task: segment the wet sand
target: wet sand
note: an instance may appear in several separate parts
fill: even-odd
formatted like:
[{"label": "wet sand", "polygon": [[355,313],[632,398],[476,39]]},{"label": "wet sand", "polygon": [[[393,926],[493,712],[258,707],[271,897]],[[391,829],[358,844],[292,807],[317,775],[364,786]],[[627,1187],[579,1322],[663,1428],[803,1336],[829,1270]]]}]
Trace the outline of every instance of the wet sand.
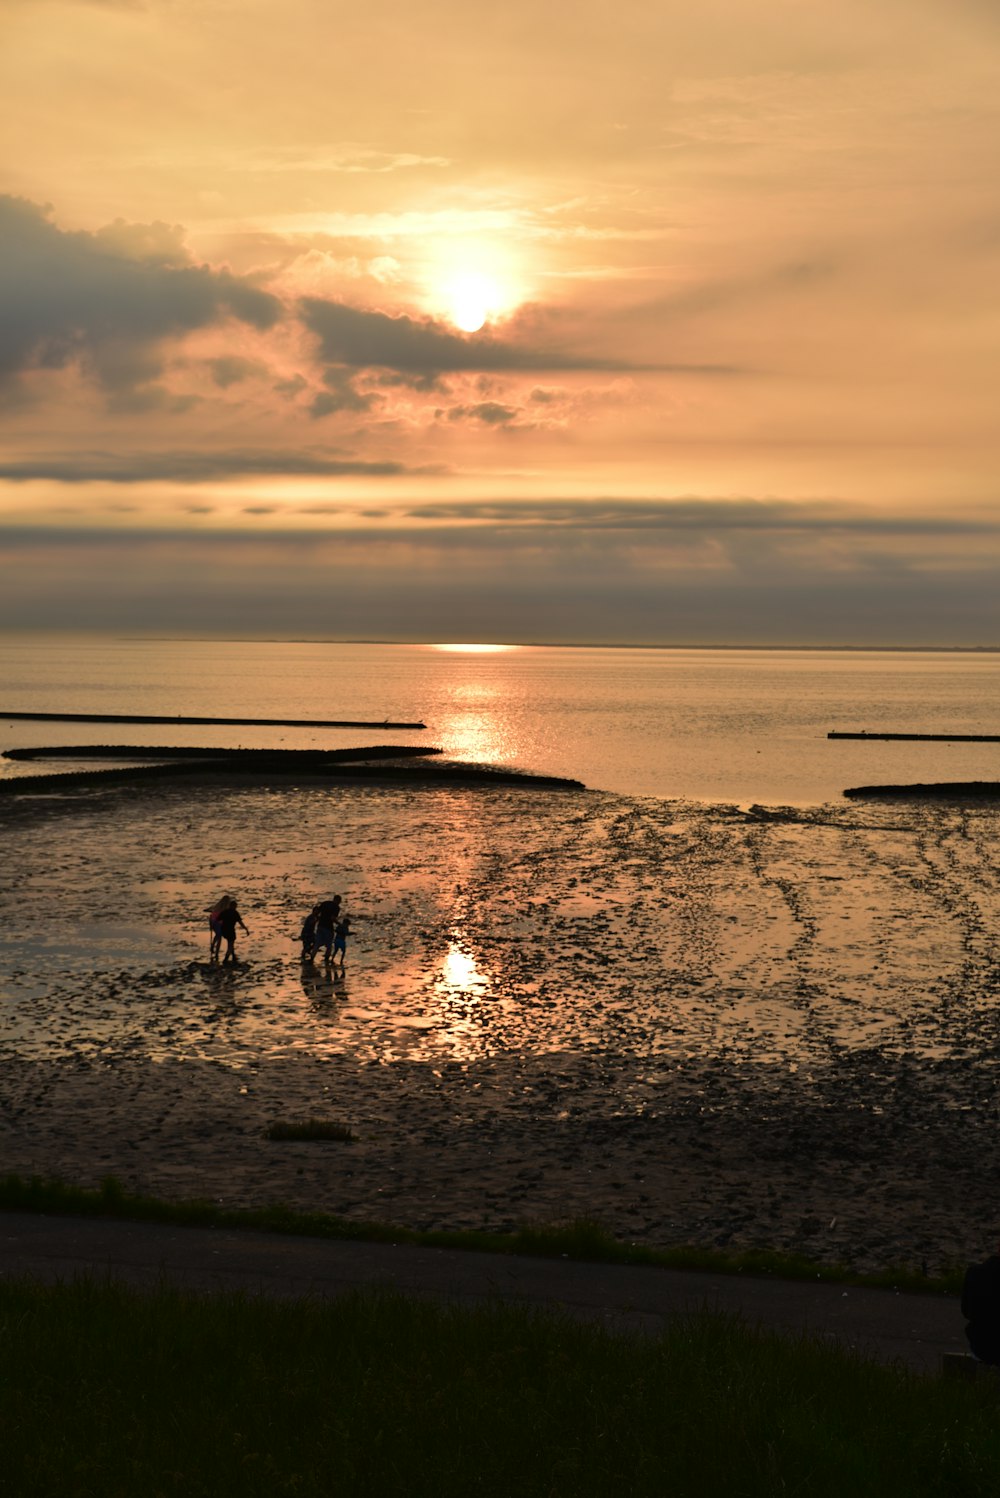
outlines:
[{"label": "wet sand", "polygon": [[[0,1088],[1,1168],[92,1184],[111,1173],[140,1191],[245,1204],[272,1202],[419,1227],[503,1227],[586,1216],[637,1242],[793,1249],[867,1269],[897,1261],[934,1270],[979,1254],[1000,1229],[1000,1179],[995,1164],[1000,973],[997,808],[935,804],[843,804],[810,811],[757,810],[533,790],[229,785],[223,781],[19,796],[0,806],[6,873],[0,895],[4,979]],[[343,980],[300,963],[297,928],[313,900],[336,891],[356,919]],[[225,891],[237,895],[248,928],[235,970],[210,965],[203,908]],[[357,1142],[279,1143],[265,1138],[270,1121],[312,1116],[348,1122]]]}]

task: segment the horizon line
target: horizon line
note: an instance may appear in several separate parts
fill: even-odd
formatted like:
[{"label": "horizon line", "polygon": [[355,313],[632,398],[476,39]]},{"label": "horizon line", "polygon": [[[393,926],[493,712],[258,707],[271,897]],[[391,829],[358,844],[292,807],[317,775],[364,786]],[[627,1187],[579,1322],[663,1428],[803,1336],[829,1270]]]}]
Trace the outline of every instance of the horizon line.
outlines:
[{"label": "horizon line", "polygon": [[500,646],[513,649],[582,649],[668,651],[881,653],[1000,654],[1000,644],[954,645],[911,644],[771,643],[724,642],[716,643],[625,641],[574,641],[487,639],[416,639],[297,635],[240,635],[225,633],[176,634],[172,633],[139,633],[97,630],[61,629],[12,630],[0,629],[0,639],[60,638],[99,639],[133,642],[190,643],[209,642],[277,644],[409,646],[416,647],[458,643]]}]

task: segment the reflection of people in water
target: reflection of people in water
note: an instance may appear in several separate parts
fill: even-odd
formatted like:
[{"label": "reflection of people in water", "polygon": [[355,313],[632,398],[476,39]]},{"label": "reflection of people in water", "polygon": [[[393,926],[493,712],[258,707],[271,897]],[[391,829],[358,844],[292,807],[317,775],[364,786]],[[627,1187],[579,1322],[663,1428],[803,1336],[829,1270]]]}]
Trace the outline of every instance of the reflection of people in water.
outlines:
[{"label": "reflection of people in water", "polygon": [[199,968],[201,975],[215,1001],[215,1009],[208,1011],[206,1018],[210,1021],[215,1021],[231,1016],[234,1010],[237,993],[237,981],[236,964],[229,966],[221,966],[216,962]]},{"label": "reflection of people in water", "polygon": [[213,906],[208,908],[206,912],[208,916],[210,932],[210,957],[217,957],[219,952],[223,933],[221,922],[221,916],[232,903],[231,896],[224,895]]},{"label": "reflection of people in water", "polygon": [[226,907],[219,912],[218,920],[221,930],[221,937],[225,938],[227,945],[226,953],[222,963],[235,962],[235,949],[236,929],[237,925],[241,927],[245,933],[249,934],[236,905],[235,901],[229,898]]},{"label": "reflection of people in water", "polygon": [[331,968],[325,966],[320,972],[313,965],[307,964],[301,970],[301,980],[304,993],[310,1004],[319,1007],[325,1007],[335,996],[335,976]]}]

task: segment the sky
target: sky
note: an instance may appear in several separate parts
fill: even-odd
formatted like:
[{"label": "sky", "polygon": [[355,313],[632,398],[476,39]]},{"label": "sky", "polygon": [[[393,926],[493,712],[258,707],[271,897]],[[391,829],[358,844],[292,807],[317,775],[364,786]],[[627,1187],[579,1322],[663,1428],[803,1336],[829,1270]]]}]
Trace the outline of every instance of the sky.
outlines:
[{"label": "sky", "polygon": [[0,0],[0,629],[281,637],[699,644],[1000,645],[1000,10],[993,0],[514,0],[502,5],[430,0]]}]

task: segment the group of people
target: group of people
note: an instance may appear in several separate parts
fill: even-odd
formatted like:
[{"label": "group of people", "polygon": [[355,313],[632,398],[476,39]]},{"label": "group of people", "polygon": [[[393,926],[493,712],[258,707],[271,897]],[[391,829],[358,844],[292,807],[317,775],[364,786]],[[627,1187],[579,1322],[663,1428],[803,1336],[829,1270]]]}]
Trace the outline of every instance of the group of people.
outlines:
[{"label": "group of people", "polygon": [[210,956],[214,959],[218,959],[223,938],[225,938],[227,946],[223,963],[235,962],[235,942],[237,926],[241,927],[245,933],[249,934],[248,929],[242,919],[234,899],[228,895],[224,895],[207,912],[210,931]]},{"label": "group of people", "polygon": [[[342,896],[338,894],[315,905],[304,919],[298,939],[302,946],[302,961],[313,961],[321,950],[327,965],[339,964],[342,972],[345,964],[347,939],[351,930],[350,918],[342,909]],[[222,963],[235,963],[236,927],[249,934],[233,897],[225,895],[206,911],[210,932],[210,957],[218,960],[224,938],[227,946]]]},{"label": "group of people", "polygon": [[342,898],[339,894],[330,899],[316,904],[304,919],[299,937],[301,943],[303,962],[313,961],[322,949],[327,965],[336,964],[339,956],[341,971],[344,966],[346,954],[346,944],[351,928],[350,917],[341,910]]}]

